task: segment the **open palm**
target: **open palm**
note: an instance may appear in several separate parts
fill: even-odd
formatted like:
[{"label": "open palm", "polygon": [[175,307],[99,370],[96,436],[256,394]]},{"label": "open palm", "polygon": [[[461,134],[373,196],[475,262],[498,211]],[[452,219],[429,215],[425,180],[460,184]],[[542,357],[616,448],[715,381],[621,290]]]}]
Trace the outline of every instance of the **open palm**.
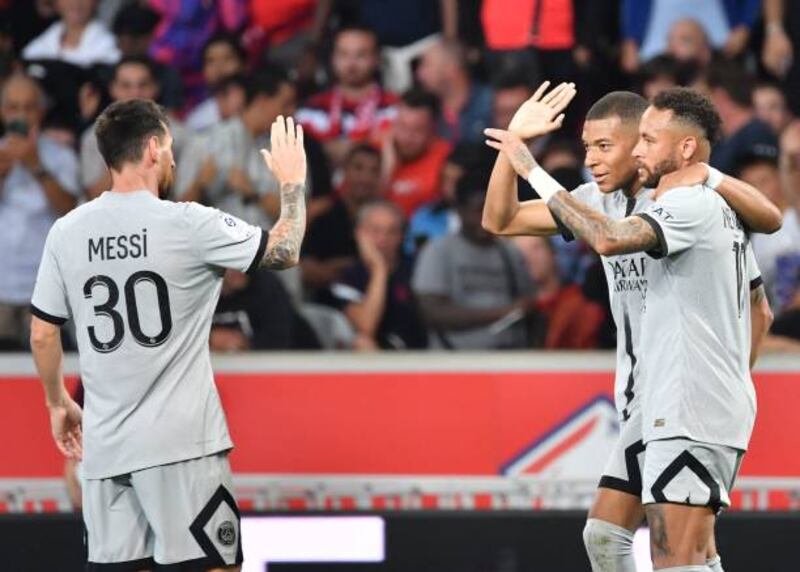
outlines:
[{"label": "open palm", "polygon": [[576,95],[575,83],[562,83],[545,94],[551,82],[545,81],[536,91],[517,111],[511,121],[508,130],[525,140],[541,136],[561,128],[564,117],[562,112]]}]

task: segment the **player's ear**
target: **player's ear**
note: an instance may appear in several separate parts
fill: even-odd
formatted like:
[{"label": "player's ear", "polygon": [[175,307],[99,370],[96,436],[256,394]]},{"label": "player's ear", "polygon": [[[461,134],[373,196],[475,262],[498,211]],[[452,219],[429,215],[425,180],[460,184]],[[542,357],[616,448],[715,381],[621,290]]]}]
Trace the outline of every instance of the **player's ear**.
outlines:
[{"label": "player's ear", "polygon": [[688,160],[692,159],[698,150],[699,144],[698,139],[694,136],[686,136],[682,141],[680,145],[680,151],[681,155],[684,160]]},{"label": "player's ear", "polygon": [[148,141],[146,150],[148,159],[153,163],[157,163],[160,153],[161,144],[158,137],[154,135],[149,138]]}]

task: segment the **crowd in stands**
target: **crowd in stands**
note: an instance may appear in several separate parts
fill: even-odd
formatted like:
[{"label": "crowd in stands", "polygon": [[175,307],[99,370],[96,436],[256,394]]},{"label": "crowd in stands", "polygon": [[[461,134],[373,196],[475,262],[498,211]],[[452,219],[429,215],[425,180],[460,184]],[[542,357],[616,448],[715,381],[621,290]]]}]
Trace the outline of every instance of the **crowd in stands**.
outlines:
[{"label": "crowd in stands", "polygon": [[[613,347],[615,339],[601,261],[583,243],[559,238],[497,238],[481,227],[481,210],[496,152],[484,145],[484,128],[507,126],[513,114],[543,80],[576,82],[578,92],[561,130],[533,144],[539,162],[569,190],[591,179],[583,165],[582,122],[587,108],[606,92],[626,88],[650,98],[671,86],[691,86],[708,95],[722,118],[723,138],[714,149],[710,164],[755,186],[784,211],[783,229],[772,235],[753,235],[752,242],[776,318],[766,347],[789,352],[800,349],[800,119],[800,3],[784,0],[249,0],[0,0],[0,351],[27,349],[29,303],[46,235],[56,218],[109,189],[112,180],[97,148],[93,122],[108,103],[136,98],[155,99],[169,112],[177,169],[171,200],[202,202],[269,229],[281,209],[277,183],[258,151],[268,146],[268,127],[280,115],[292,115],[304,126],[308,163],[308,227],[300,266],[287,272],[227,273],[209,341],[214,351],[310,349],[588,349]],[[527,182],[519,180],[520,199],[537,198]],[[74,349],[76,332],[64,328],[64,344]]]}]

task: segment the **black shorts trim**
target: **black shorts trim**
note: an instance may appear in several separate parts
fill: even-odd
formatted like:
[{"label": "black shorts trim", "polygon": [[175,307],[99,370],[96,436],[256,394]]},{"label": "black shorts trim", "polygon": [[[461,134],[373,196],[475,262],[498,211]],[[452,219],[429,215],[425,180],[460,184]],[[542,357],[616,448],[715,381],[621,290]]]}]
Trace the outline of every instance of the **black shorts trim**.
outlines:
[{"label": "black shorts trim", "polygon": [[600,480],[598,487],[614,490],[632,495],[638,498],[641,498],[641,487],[637,488],[629,481],[615,477],[603,475]]},{"label": "black shorts trim", "polygon": [[762,285],[763,285],[763,279],[761,275],[758,276],[758,277],[750,281],[750,289],[751,291],[756,289]]},{"label": "black shorts trim", "polygon": [[624,453],[626,469],[628,480],[623,479],[606,475],[603,475],[600,480],[599,487],[621,491],[635,496],[640,499],[642,495],[642,477],[638,462],[638,455],[645,451],[646,447],[642,440],[638,440],[626,448]]},{"label": "black shorts trim", "polygon": [[[207,524],[219,506],[226,503],[234,514],[237,520],[237,555],[235,560],[236,564],[243,562],[243,554],[241,540],[241,517],[233,495],[221,484],[206,505],[200,512],[189,528],[190,532],[206,555],[203,559],[209,563],[206,567],[222,567],[229,566],[233,564],[226,564],[222,556],[216,548],[204,529]],[[175,568],[175,570],[185,570],[182,568]]]},{"label": "black shorts trim", "polygon": [[61,326],[65,324],[69,319],[52,315],[43,311],[32,304],[31,303],[30,308],[31,314],[42,320],[57,326]]},{"label": "black shorts trim", "polygon": [[87,562],[86,571],[89,572],[137,572],[144,569],[152,569],[155,565],[155,560],[151,557],[142,559],[113,563],[103,563]]},{"label": "black shorts trim", "polygon": [[650,256],[655,259],[663,258],[669,254],[669,250],[663,230],[660,224],[653,217],[646,213],[639,213],[633,216],[639,217],[649,224],[656,234],[659,244],[659,246],[646,252]]},{"label": "black shorts trim", "polygon": [[[662,503],[673,502],[673,504],[683,504],[687,506],[707,506],[717,513],[725,506],[721,501],[721,493],[719,485],[713,478],[706,467],[693,455],[688,451],[682,451],[666,468],[656,480],[651,488],[651,493],[656,503]],[[669,501],[664,494],[664,489],[680,472],[684,467],[695,474],[709,489],[709,502],[702,504],[685,503]]]},{"label": "black shorts trim", "polygon": [[259,245],[256,253],[253,260],[245,273],[252,275],[259,268],[267,245],[268,239],[268,233],[265,229],[261,229],[261,233]]},{"label": "black shorts trim", "polygon": [[205,572],[211,568],[221,568],[238,565],[243,562],[241,555],[237,555],[236,563],[231,564],[219,563],[219,561],[213,558],[205,557],[172,564],[155,564],[155,570],[159,572]]}]

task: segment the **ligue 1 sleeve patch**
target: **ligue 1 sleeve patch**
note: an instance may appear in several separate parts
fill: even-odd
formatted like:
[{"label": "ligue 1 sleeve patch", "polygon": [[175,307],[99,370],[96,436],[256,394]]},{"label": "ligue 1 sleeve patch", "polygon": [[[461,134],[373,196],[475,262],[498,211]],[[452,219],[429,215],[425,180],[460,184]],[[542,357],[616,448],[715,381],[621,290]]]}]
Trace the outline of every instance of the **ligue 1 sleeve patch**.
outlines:
[{"label": "ligue 1 sleeve patch", "polygon": [[218,222],[221,229],[224,234],[237,241],[244,241],[251,237],[256,231],[255,227],[231,215],[224,213],[220,213],[218,216]]}]

